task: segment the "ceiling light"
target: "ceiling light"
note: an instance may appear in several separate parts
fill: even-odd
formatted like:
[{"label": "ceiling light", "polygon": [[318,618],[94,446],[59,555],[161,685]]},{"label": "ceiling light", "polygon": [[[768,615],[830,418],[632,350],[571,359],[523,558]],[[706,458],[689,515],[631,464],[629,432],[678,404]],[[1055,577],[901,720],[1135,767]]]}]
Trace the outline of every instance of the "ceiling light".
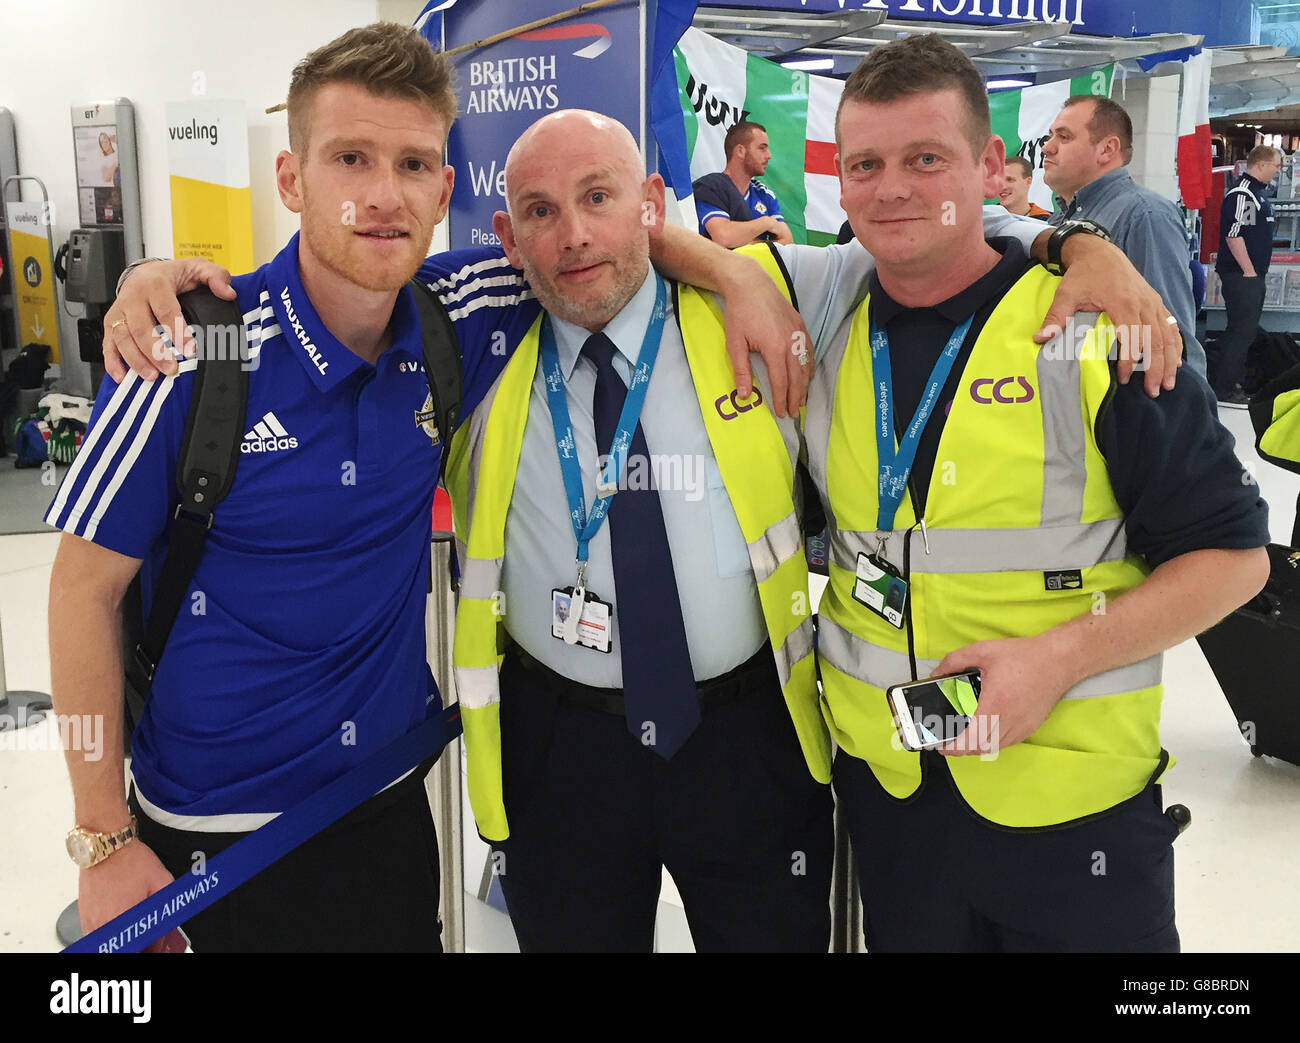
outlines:
[{"label": "ceiling light", "polygon": [[834,58],[797,59],[780,61],[778,64],[787,69],[797,71],[828,71],[834,69]]}]

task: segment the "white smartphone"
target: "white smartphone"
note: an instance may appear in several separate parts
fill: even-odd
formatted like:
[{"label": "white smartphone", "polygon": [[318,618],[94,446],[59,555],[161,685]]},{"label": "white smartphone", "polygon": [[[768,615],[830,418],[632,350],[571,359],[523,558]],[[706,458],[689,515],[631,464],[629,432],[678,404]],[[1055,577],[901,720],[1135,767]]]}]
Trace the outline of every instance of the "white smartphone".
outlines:
[{"label": "white smartphone", "polygon": [[980,690],[980,676],[977,670],[936,678],[931,678],[888,687],[887,694],[903,748],[915,752],[940,746],[962,734],[976,711]]}]

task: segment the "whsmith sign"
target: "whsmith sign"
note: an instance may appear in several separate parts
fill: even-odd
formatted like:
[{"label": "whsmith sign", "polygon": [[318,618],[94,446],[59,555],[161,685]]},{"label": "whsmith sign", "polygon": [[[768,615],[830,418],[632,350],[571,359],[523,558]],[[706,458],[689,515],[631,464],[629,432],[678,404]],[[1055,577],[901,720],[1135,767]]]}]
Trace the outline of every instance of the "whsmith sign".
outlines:
[{"label": "whsmith sign", "polygon": [[1086,24],[1084,19],[1086,0],[806,0],[802,3],[785,0],[752,0],[743,6],[776,10],[841,11],[881,11],[893,16],[910,16],[930,20],[975,21],[994,23],[998,21],[1017,22],[1034,21],[1051,23],[1065,21],[1081,26]]},{"label": "whsmith sign", "polygon": [[1072,32],[1105,36],[1132,37],[1159,33],[1184,33],[1205,35],[1205,46],[1214,46],[1258,42],[1252,38],[1251,5],[1247,0],[1231,0],[1221,3],[1216,0],[742,0],[711,0],[710,6],[827,13],[874,11],[887,14],[891,19],[992,26],[1022,22],[1053,23],[1070,22]]}]

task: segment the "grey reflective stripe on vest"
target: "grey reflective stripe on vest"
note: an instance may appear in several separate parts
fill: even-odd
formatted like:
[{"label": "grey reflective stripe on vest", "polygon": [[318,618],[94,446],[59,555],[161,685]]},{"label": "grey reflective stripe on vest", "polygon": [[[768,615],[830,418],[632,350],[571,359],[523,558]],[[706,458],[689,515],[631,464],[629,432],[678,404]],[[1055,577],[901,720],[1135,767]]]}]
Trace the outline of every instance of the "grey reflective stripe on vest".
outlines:
[{"label": "grey reflective stripe on vest", "polygon": [[461,563],[460,593],[462,597],[485,600],[492,599],[501,589],[501,581],[503,558],[490,559],[466,557]]},{"label": "grey reflective stripe on vest", "polygon": [[773,524],[756,540],[748,544],[748,552],[757,582],[761,584],[771,577],[783,563],[803,551],[802,533],[798,518],[794,512]]},{"label": "grey reflective stripe on vest", "polygon": [[1161,653],[1137,663],[1103,672],[1087,678],[1066,692],[1064,699],[1084,699],[1111,695],[1123,692],[1133,692],[1161,685],[1163,657]]},{"label": "grey reflective stripe on vest", "polygon": [[[913,679],[908,655],[871,644],[853,634],[822,614],[818,617],[817,650],[822,662],[861,682],[883,690],[890,686],[907,682]],[[936,668],[940,660],[917,659],[918,676],[925,677]]]},{"label": "grey reflective stripe on vest", "polygon": [[[1104,562],[1124,560],[1127,552],[1123,519],[1117,518],[1092,523],[1059,525],[1047,528],[1015,529],[929,529],[923,538],[919,530],[912,534],[909,572],[923,574],[950,574],[1083,569]],[[854,572],[859,553],[875,554],[879,541],[875,531],[835,530],[831,535],[831,557],[836,566]],[[890,561],[902,564],[904,531],[897,530],[886,535],[885,554]]]},{"label": "grey reflective stripe on vest", "polygon": [[1043,430],[1044,468],[1040,525],[1045,526],[1076,524],[1082,518],[1086,473],[1086,433],[1083,419],[1079,361],[1075,347],[1085,332],[1096,325],[1096,313],[1089,315],[1076,315],[1071,323],[1073,345],[1066,345],[1064,332],[1039,350],[1036,367]]},{"label": "grey reflective stripe on vest", "polygon": [[[908,654],[870,644],[823,615],[818,620],[818,653],[824,663],[861,682],[880,689],[912,680]],[[1072,700],[1102,697],[1133,692],[1160,685],[1162,673],[1162,656],[1158,654],[1137,663],[1100,673],[1086,679],[1067,691],[1062,698]],[[917,658],[917,679],[924,679],[937,668],[941,660]]]},{"label": "grey reflective stripe on vest", "polygon": [[[856,308],[845,318],[835,332],[824,356],[818,361],[807,395],[804,419],[804,435],[810,473],[826,507],[827,521],[831,530],[835,530],[833,499],[828,493],[829,489],[827,467],[830,435],[838,376],[845,356]],[[863,481],[871,480],[864,474]]]},{"label": "grey reflective stripe on vest", "polygon": [[788,685],[791,675],[796,664],[814,652],[815,632],[812,618],[808,617],[793,631],[787,636],[780,648],[773,651],[780,684],[783,689]]},{"label": "grey reflective stripe on vest", "polygon": [[461,706],[467,709],[481,709],[500,702],[498,669],[496,665],[482,667],[454,667],[454,673],[457,699]]}]

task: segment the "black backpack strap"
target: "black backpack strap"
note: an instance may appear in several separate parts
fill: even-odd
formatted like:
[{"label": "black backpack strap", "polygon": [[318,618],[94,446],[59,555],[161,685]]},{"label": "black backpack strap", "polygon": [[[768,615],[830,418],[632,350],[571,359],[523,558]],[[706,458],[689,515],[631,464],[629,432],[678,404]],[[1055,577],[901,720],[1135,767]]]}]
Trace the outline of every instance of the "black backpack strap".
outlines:
[{"label": "black backpack strap", "polygon": [[416,423],[432,424],[442,447],[439,475],[440,482],[445,469],[451,438],[460,423],[460,411],[462,399],[462,359],[458,339],[451,319],[439,296],[417,278],[410,281],[421,325],[422,337],[423,363],[433,405],[432,416],[425,411],[416,414]]},{"label": "black backpack strap", "polygon": [[[233,483],[239,461],[248,395],[247,345],[243,317],[236,302],[221,300],[204,288],[180,295],[179,300],[187,322],[200,330],[200,345],[236,347],[218,358],[211,350],[199,362],[178,463],[177,482],[181,497],[169,530],[169,544],[143,635],[126,664],[128,679],[142,697],[146,695],[170,633],[201,558],[216,506],[226,497]],[[235,328],[238,338],[214,335],[213,327]]]}]

